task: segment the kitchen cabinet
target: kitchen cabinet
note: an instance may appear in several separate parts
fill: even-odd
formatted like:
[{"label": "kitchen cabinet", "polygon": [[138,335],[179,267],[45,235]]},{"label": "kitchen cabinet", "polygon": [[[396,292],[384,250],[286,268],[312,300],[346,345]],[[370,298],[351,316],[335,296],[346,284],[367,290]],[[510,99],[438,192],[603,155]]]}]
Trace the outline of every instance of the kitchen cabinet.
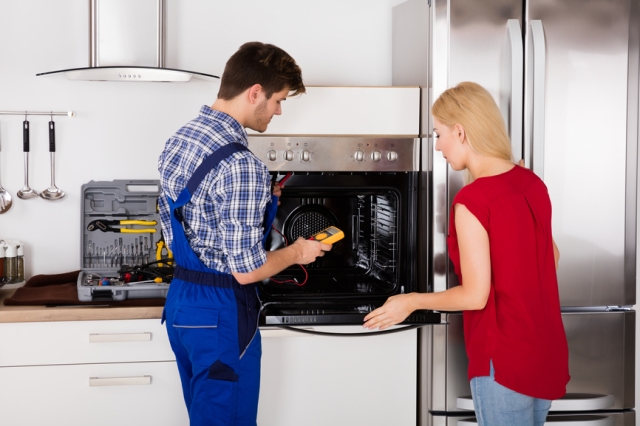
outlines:
[{"label": "kitchen cabinet", "polygon": [[[165,329],[158,319],[133,319],[127,320],[52,321],[48,322],[5,322],[0,325],[0,424],[15,426],[43,424],[64,426],[137,425],[144,422],[158,426],[187,426],[189,422],[182,396],[179,377]],[[270,426],[346,424],[376,426],[399,425],[415,426],[416,421],[416,330],[391,334],[359,337],[312,336],[281,329],[262,329],[263,343],[262,380],[258,420],[260,426]],[[362,327],[316,327],[316,331],[345,333],[362,332]]]},{"label": "kitchen cabinet", "polygon": [[[262,426],[315,426],[338,425],[371,426],[416,426],[417,405],[417,333],[415,329],[391,334],[356,337],[316,336],[275,329],[263,329],[263,354],[258,424]],[[363,328],[358,326],[334,326],[330,327],[315,327],[315,331],[340,333],[364,332]]]},{"label": "kitchen cabinet", "polygon": [[148,422],[155,425],[177,426],[188,425],[188,418],[182,397],[180,381],[175,362],[164,328],[157,319],[136,320],[38,322],[24,323],[2,323],[0,327],[0,423],[14,426],[44,424],[55,426],[106,425],[132,425]]}]

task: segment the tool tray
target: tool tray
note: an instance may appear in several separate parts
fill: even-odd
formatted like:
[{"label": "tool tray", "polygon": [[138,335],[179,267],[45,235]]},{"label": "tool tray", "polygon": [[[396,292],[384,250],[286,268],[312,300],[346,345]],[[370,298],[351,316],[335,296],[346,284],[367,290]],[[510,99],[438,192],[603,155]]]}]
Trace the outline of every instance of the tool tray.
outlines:
[{"label": "tool tray", "polygon": [[[77,280],[78,297],[81,302],[100,301],[119,301],[127,299],[158,298],[166,298],[173,268],[170,263],[155,263],[158,244],[162,236],[157,203],[160,192],[160,184],[158,180],[114,180],[112,181],[91,181],[82,186],[81,272]],[[162,282],[153,282],[153,276],[157,271]],[[127,271],[131,280],[126,283]],[[168,256],[163,252],[163,259]]]}]

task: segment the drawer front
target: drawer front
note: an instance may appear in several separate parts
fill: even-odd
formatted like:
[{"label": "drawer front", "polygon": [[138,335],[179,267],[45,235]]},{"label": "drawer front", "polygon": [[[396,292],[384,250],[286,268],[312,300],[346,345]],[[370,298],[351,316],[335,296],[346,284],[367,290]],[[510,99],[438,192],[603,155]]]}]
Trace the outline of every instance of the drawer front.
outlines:
[{"label": "drawer front", "polygon": [[14,366],[95,363],[161,361],[176,360],[169,343],[165,327],[156,319],[135,320],[87,321],[19,323],[7,323],[0,325],[0,366]]},{"label": "drawer front", "polygon": [[0,420],[2,424],[17,426],[45,425],[58,426],[102,426],[147,424],[157,426],[188,426],[189,421],[181,391],[180,380],[175,362],[153,362],[147,363],[98,364],[53,366],[0,367],[0,398],[2,409]]}]

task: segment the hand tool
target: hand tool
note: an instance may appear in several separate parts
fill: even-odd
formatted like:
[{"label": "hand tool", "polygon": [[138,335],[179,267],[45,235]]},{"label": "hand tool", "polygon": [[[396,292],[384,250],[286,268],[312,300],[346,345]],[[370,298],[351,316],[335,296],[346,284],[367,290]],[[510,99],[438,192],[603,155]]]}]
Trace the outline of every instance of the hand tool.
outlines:
[{"label": "hand tool", "polygon": [[344,234],[341,230],[333,226],[331,226],[315,234],[308,239],[318,241],[322,243],[328,244],[332,244],[344,238]]},{"label": "hand tool", "polygon": [[157,221],[131,220],[94,220],[87,226],[87,230],[91,231],[100,230],[104,232],[136,233],[156,233],[156,228],[120,228],[114,227],[120,225],[133,225],[152,226],[157,224]]},{"label": "hand tool", "polygon": [[[173,258],[172,252],[170,251],[169,247],[165,243],[164,238],[161,238],[156,244],[157,249],[156,252],[156,260],[158,261],[163,260],[163,250],[166,249],[167,255],[167,260],[172,260]],[[166,265],[170,266],[174,263],[168,261]],[[158,263],[158,267],[162,267],[165,265],[162,263]]]}]

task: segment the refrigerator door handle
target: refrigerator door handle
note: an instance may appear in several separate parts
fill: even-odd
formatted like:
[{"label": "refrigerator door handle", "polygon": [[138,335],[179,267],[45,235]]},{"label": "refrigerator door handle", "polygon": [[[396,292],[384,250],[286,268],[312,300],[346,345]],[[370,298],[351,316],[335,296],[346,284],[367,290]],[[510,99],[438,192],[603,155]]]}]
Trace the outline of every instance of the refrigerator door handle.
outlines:
[{"label": "refrigerator door handle", "polygon": [[507,22],[507,38],[510,49],[510,72],[507,73],[511,80],[508,86],[510,93],[509,115],[508,120],[513,157],[516,162],[523,158],[522,145],[523,105],[523,69],[524,55],[522,34],[519,21],[518,19],[509,19]]},{"label": "refrigerator door handle", "polygon": [[530,20],[530,29],[532,49],[530,49],[529,64],[531,72],[531,78],[532,86],[531,90],[532,100],[530,120],[531,120],[530,127],[531,152],[529,154],[529,162],[525,157],[525,166],[529,168],[542,179],[544,178],[544,152],[545,130],[545,93],[546,71],[546,54],[545,35],[542,21],[538,20]]}]

